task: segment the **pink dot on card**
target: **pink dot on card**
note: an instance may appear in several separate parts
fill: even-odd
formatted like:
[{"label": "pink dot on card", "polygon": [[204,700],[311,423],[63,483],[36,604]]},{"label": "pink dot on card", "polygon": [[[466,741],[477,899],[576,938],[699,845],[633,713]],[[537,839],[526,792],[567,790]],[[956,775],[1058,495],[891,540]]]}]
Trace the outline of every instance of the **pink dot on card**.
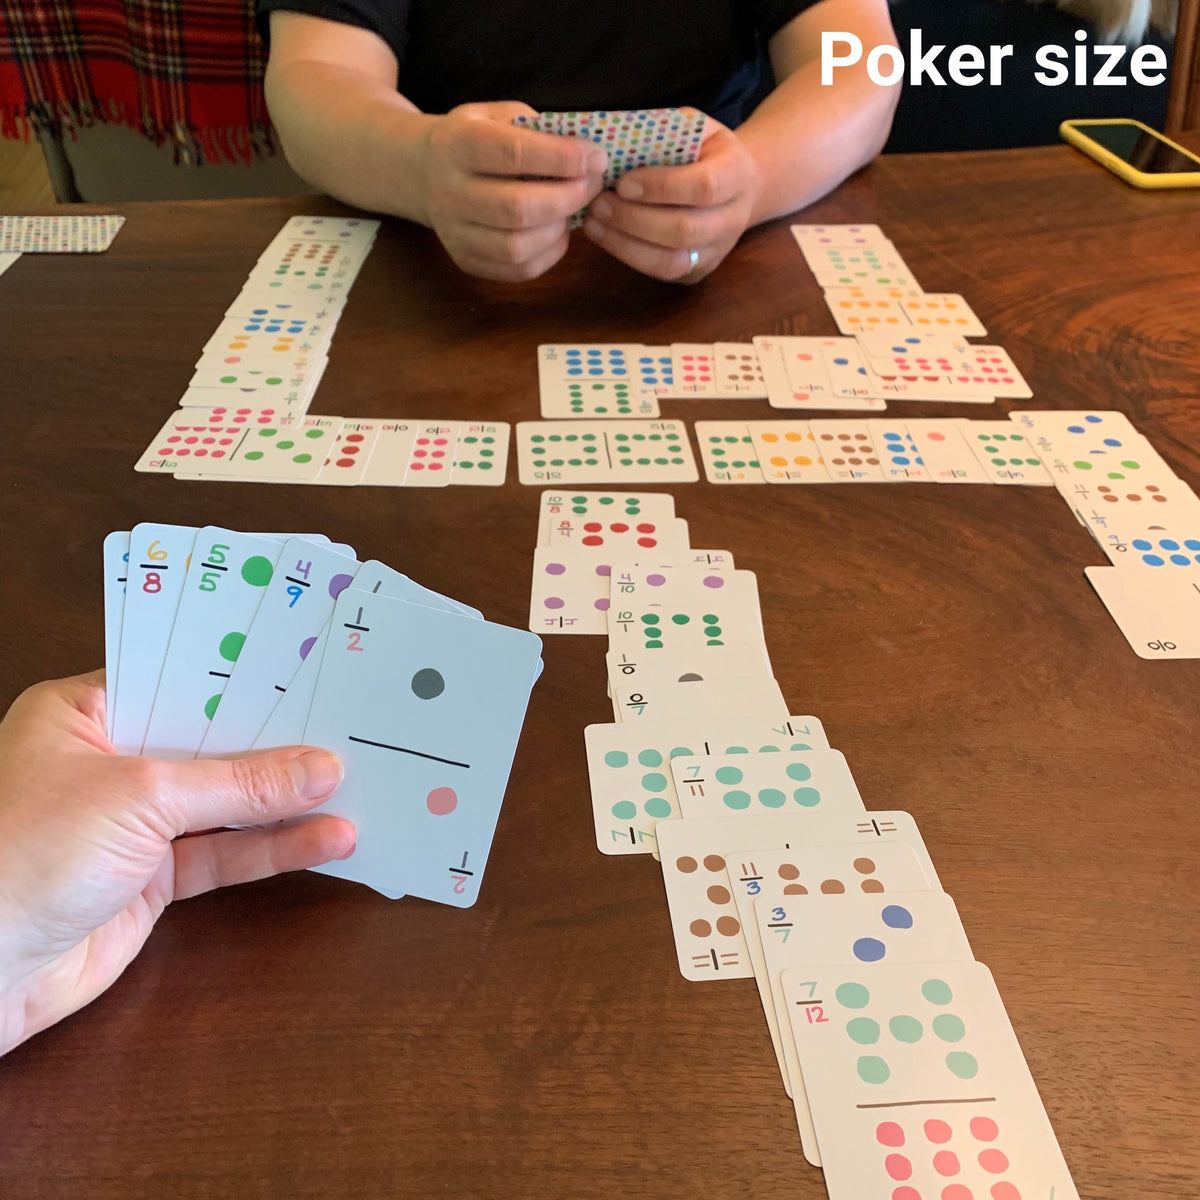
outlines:
[{"label": "pink dot on card", "polygon": [[940,1195],[940,1200],[973,1200],[973,1192],[967,1186],[956,1183],[947,1186],[942,1191]]},{"label": "pink dot on card", "polygon": [[430,439],[423,437],[417,439],[417,445],[427,445]]},{"label": "pink dot on card", "polygon": [[882,1145],[890,1147],[899,1147],[904,1145],[905,1135],[901,1126],[895,1122],[883,1122],[876,1128],[876,1139]]},{"label": "pink dot on card", "polygon": [[651,574],[646,577],[647,586],[658,587],[663,585],[667,582],[666,577],[660,574]]},{"label": "pink dot on card", "polygon": [[411,462],[409,469],[412,470],[420,470],[425,468],[425,464],[421,462]]},{"label": "pink dot on card", "polygon": [[599,611],[606,612],[609,610],[610,604],[610,598],[600,598],[594,601],[594,608]]},{"label": "pink dot on card", "polygon": [[310,636],[302,641],[300,645],[299,653],[302,660],[306,659],[307,656],[313,647],[317,640],[317,636]]},{"label": "pink dot on card", "polygon": [[1021,1194],[1018,1188],[1010,1182],[1002,1181],[993,1185],[990,1190],[990,1194],[993,1200],[1022,1200]]},{"label": "pink dot on card", "polygon": [[998,1135],[998,1125],[993,1119],[986,1117],[975,1117],[970,1120],[969,1128],[971,1133],[978,1141],[993,1141]]},{"label": "pink dot on card", "polygon": [[941,1120],[932,1119],[926,1121],[923,1128],[926,1138],[933,1143],[942,1144],[949,1141],[952,1136],[952,1130],[946,1122]]},{"label": "pink dot on card", "polygon": [[439,462],[434,462],[429,464],[429,469],[434,472],[443,468],[444,464]]},{"label": "pink dot on card", "polygon": [[194,435],[193,435],[184,439],[185,443],[189,445],[195,445],[200,439]]},{"label": "pink dot on card", "polygon": [[922,1200],[920,1193],[914,1188],[904,1185],[893,1190],[891,1196],[891,1200]]},{"label": "pink dot on card", "polygon": [[348,435],[345,440],[348,442],[355,443],[362,442],[364,438],[363,434],[353,433]]},{"label": "pink dot on card", "polygon": [[180,457],[188,456],[192,452],[186,448],[182,448],[177,451],[177,455]]},{"label": "pink dot on card", "polygon": [[353,580],[353,576],[349,574],[341,573],[333,576],[328,585],[328,592],[331,597],[335,599]]},{"label": "pink dot on card", "polygon": [[545,569],[546,573],[552,575],[556,576],[564,574],[566,569],[564,564],[556,562],[546,564]]},{"label": "pink dot on card", "polygon": [[195,453],[195,457],[202,457],[206,456],[209,452],[205,449],[198,449]]},{"label": "pink dot on card", "polygon": [[437,438],[434,442],[435,445],[443,446],[447,444],[447,439],[443,438]]},{"label": "pink dot on card", "polygon": [[1009,1162],[1006,1155],[997,1148],[992,1147],[984,1150],[979,1154],[978,1159],[980,1166],[986,1171],[993,1174],[1000,1174],[1008,1170]]},{"label": "pink dot on card", "polygon": [[456,809],[458,802],[458,797],[454,790],[448,787],[439,787],[430,791],[426,798],[426,805],[431,814],[439,816],[448,815]]},{"label": "pink dot on card", "polygon": [[907,1157],[897,1154],[891,1154],[886,1157],[884,1165],[887,1173],[893,1180],[904,1181],[912,1176],[912,1166],[910,1161]]},{"label": "pink dot on card", "polygon": [[181,440],[179,435],[175,434],[177,435],[172,435],[167,438],[168,443],[172,443],[172,444]]},{"label": "pink dot on card", "polygon": [[600,564],[596,566],[595,571],[596,575],[607,578],[611,577],[611,564]]},{"label": "pink dot on card", "polygon": [[702,582],[705,587],[712,589],[718,589],[723,587],[725,582],[724,578],[718,575],[712,575],[704,578]]},{"label": "pink dot on card", "polygon": [[940,1151],[933,1157],[933,1165],[938,1174],[945,1176],[957,1175],[960,1169],[960,1164],[956,1155],[950,1151]]},{"label": "pink dot on card", "polygon": [[565,603],[563,599],[558,597],[547,597],[544,601],[544,606],[549,609],[556,610],[563,608]]},{"label": "pink dot on card", "polygon": [[225,455],[225,451],[221,450],[213,451],[213,458],[223,458]]},{"label": "pink dot on card", "polygon": [[425,458],[428,452],[423,450],[415,450],[413,453],[413,457],[418,458]]}]

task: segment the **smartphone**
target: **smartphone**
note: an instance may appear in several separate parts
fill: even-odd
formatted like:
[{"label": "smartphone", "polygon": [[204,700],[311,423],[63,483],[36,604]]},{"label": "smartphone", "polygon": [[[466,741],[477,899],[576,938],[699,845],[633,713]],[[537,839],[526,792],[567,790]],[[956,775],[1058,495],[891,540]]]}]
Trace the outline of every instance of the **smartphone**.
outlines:
[{"label": "smartphone", "polygon": [[1167,188],[1200,187],[1200,158],[1138,121],[1130,119],[1083,119],[1063,121],[1058,130],[1065,140],[1106,167],[1128,183],[1139,188]]}]

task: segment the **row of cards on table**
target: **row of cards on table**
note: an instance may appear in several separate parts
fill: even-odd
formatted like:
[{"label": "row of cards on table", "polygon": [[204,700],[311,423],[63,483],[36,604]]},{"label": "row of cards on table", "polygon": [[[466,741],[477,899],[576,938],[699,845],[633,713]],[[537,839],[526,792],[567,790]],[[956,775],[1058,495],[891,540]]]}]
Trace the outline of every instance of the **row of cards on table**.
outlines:
[{"label": "row of cards on table", "polygon": [[210,409],[179,409],[163,426],[135,464],[136,471],[171,475],[183,479],[309,484],[339,486],[445,487],[449,485],[498,486],[505,482],[511,426],[502,422],[386,420],[311,416],[281,421],[279,413],[236,407]]},{"label": "row of cards on table", "polygon": [[887,399],[992,403],[998,398],[1029,399],[1033,392],[1003,347],[970,345],[961,335],[923,331],[906,333],[886,330],[859,332],[857,337],[755,337],[752,343],[674,343],[666,347],[640,344],[543,344],[537,348],[541,416],[554,419],[616,419],[659,417],[660,399],[768,399],[773,408],[884,411]]},{"label": "row of cards on table", "polygon": [[484,621],[479,611],[424,587],[377,561],[358,562],[353,548],[314,534],[249,534],[213,526],[201,528],[148,523],[106,537],[103,556],[109,738],[119,753],[174,759],[227,756],[248,750],[308,743],[338,752],[345,770],[344,783],[321,810],[353,820],[359,833],[353,857],[317,868],[397,897],[407,894],[462,907],[475,903],[532,686],[541,671],[540,640],[529,633]]}]

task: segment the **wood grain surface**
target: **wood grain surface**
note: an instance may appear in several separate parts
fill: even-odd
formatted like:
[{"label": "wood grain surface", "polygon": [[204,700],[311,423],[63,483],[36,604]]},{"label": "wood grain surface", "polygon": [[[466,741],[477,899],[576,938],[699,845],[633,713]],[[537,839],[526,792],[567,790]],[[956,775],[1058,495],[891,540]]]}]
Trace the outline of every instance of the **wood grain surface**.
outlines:
[{"label": "wood grain surface", "polygon": [[[512,1200],[667,1197],[808,1200],[825,1195],[820,1173],[804,1163],[752,981],[688,984],[677,971],[659,869],[649,857],[604,858],[594,848],[582,727],[608,719],[601,638],[549,638],[479,903],[468,912],[379,895],[327,877],[300,874],[173,905],[137,961],[101,1000],[0,1060],[0,1193],[6,1200],[439,1196]],[[695,545],[727,547],[759,577],[767,644],[792,712],[817,714],[849,761],[868,806],[912,811],[979,958],[992,968],[1082,1196],[1092,1200],[1192,1200],[1200,1190],[1200,817],[1200,662],[1143,662],[1132,653],[1082,575],[1103,557],[1051,488],[922,486],[713,487],[671,487]],[[0,700],[40,678],[88,670],[102,661],[101,538],[141,520],[323,531],[508,624],[525,624],[538,491],[518,485],[514,460],[504,489],[393,490],[180,482],[131,469],[183,390],[197,355],[260,252],[288,215],[335,204],[269,201],[127,205],[125,227],[105,256],[24,256],[0,281],[0,596]],[[1124,409],[1186,480],[1200,485],[1200,192],[1139,193],[1067,147],[1042,150],[883,159],[804,215],[804,221],[879,221],[927,289],[963,292],[1032,383],[1037,407]],[[753,231],[714,277],[689,290],[638,278],[582,241],[547,278],[517,287],[477,282],[452,270],[431,234],[389,220],[352,292],[313,411],[351,416],[536,419],[538,342],[742,340],[757,334],[830,334],[834,327],[784,221]],[[664,415],[689,419],[780,417],[763,402],[665,402]],[[995,410],[893,404],[888,415],[1001,415]]]}]

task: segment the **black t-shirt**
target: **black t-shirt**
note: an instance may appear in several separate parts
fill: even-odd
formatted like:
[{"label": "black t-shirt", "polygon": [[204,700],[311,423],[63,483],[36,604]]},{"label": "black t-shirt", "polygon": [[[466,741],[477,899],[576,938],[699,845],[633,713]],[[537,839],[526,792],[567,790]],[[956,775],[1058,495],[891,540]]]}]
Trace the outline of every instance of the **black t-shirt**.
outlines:
[{"label": "black t-shirt", "polygon": [[257,0],[259,26],[266,37],[270,11],[281,10],[303,13],[374,31],[389,45],[400,63],[399,90],[424,112],[441,113],[469,101],[520,100],[539,111],[615,109],[692,105],[732,127],[740,123],[772,85],[765,44],[779,29],[817,0],[646,0],[633,4],[610,0],[587,4],[566,0],[480,3],[476,0]]}]

